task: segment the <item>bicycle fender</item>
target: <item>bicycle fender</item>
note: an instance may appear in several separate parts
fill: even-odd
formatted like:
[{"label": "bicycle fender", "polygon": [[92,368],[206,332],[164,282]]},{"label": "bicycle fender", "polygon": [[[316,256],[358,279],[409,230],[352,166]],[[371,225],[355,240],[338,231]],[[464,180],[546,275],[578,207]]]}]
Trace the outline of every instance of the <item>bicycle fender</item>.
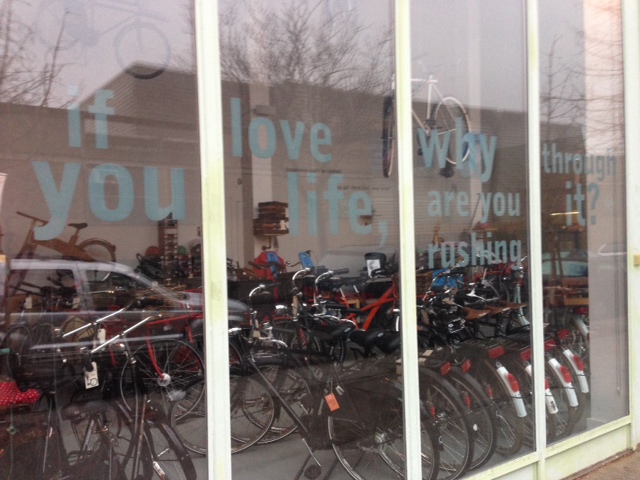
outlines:
[{"label": "bicycle fender", "polygon": [[513,389],[509,381],[508,377],[509,373],[507,369],[502,365],[496,367],[496,369],[502,382],[510,393],[518,417],[523,418],[527,416],[525,404],[520,392]]},{"label": "bicycle fender", "polygon": [[575,389],[572,383],[565,380],[561,370],[561,365],[554,357],[549,358],[548,363],[550,365],[563,386],[566,392],[570,407],[577,407],[579,403],[575,391]]},{"label": "bicycle fender", "polygon": [[575,361],[573,352],[568,348],[563,350],[564,355],[572,365],[577,376],[580,387],[582,393],[589,393],[589,388],[588,381],[585,374],[583,370],[579,368]]},{"label": "bicycle fender", "polygon": [[[547,410],[549,414],[557,414],[559,410],[553,394],[549,388],[545,388],[545,402]],[[528,376],[532,378],[532,368],[531,363],[525,367]]]}]

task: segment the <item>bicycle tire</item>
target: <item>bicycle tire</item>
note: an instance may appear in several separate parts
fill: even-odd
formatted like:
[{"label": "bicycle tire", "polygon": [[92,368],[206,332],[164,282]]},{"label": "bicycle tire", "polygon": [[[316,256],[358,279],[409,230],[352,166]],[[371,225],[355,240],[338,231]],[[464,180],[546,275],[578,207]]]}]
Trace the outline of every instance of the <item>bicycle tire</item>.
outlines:
[{"label": "bicycle tire", "polygon": [[33,341],[31,329],[26,324],[14,324],[9,329],[2,340],[2,348],[8,348],[11,352],[6,363],[8,370],[6,373],[20,385],[24,369],[23,362],[23,357],[28,354],[33,345]]},{"label": "bicycle tire", "polygon": [[[78,316],[71,315],[63,322],[60,328],[62,334],[65,334],[75,330],[88,324],[88,322]],[[94,325],[80,332],[66,338],[65,341],[69,343],[87,342],[95,339],[96,329]]]},{"label": "bicycle tire", "polygon": [[470,417],[466,415],[466,408],[460,399],[458,392],[446,378],[426,367],[420,367],[420,399],[435,420],[441,438],[442,448],[440,452],[439,474],[438,480],[454,480],[465,474],[470,467],[474,454],[474,448],[473,427],[470,422]]},{"label": "bicycle tire", "polygon": [[154,479],[163,480],[167,479],[176,480],[192,480],[197,478],[197,473],[192,460],[175,431],[164,421],[147,418],[145,426],[145,440],[148,450],[146,453],[150,457],[142,465],[151,465],[151,470],[145,471],[144,479]]},{"label": "bicycle tire", "polygon": [[[91,472],[91,464],[100,473],[102,465],[108,467],[105,472],[110,474],[104,479],[150,479],[192,480],[198,477],[193,462],[176,433],[164,419],[164,414],[151,403],[146,403],[145,420],[142,432],[136,428],[136,423],[126,404],[96,400],[86,402],[76,402],[77,408],[71,417],[73,422],[72,429],[81,449],[71,454],[77,465],[72,465],[73,478],[104,478],[100,476],[86,474]],[[106,405],[100,410],[88,405]],[[78,435],[79,427],[86,433]],[[90,433],[95,436],[95,441],[89,438]],[[87,415],[83,415],[83,409],[87,409]],[[90,418],[97,419],[96,424]],[[139,445],[142,450],[136,450]],[[135,441],[140,437],[141,442]]]},{"label": "bicycle tire", "polygon": [[[470,148],[467,143],[465,152],[459,153],[455,150],[456,148],[455,135],[459,134],[464,137],[470,130],[470,125],[468,115],[465,108],[461,102],[452,96],[445,97],[433,108],[431,117],[434,125],[433,129],[437,131],[438,135],[446,135],[448,132],[450,136],[449,149],[449,154],[446,159],[451,165],[456,165],[459,157],[461,162],[467,160],[470,154]],[[458,134],[458,124],[461,126]]]},{"label": "bicycle tire", "polygon": [[[47,47],[54,48],[61,51],[68,50],[77,44],[81,35],[85,33],[80,26],[86,24],[86,14],[83,9],[76,9],[76,12],[70,11],[63,0],[42,0],[38,8],[38,13],[35,20],[34,31],[37,32],[40,41]],[[72,20],[71,24],[71,29],[64,29],[66,23],[66,17],[71,15]],[[90,27],[85,27],[87,31],[91,31]]]},{"label": "bicycle tire", "polygon": [[498,433],[496,419],[489,399],[479,383],[471,375],[464,373],[459,367],[453,367],[447,375],[448,380],[458,392],[461,400],[473,425],[474,454],[468,470],[474,470],[486,464],[492,457],[496,450]]},{"label": "bicycle tire", "polygon": [[[572,382],[572,387],[565,387],[560,378],[561,373],[556,371],[556,369],[550,366],[548,362],[545,362],[545,371],[549,386],[558,407],[555,437],[556,440],[565,438],[572,433],[579,419],[579,405],[574,407],[570,405],[570,400],[568,394],[567,389],[573,390],[577,397],[576,389]],[[568,368],[563,366],[561,368]]]},{"label": "bicycle tire", "polygon": [[176,339],[157,339],[151,338],[145,340],[144,344],[138,347],[132,354],[133,359],[128,359],[123,366],[120,378],[120,392],[125,403],[131,407],[132,398],[130,394],[134,391],[132,361],[135,360],[150,398],[158,401],[168,410],[169,404],[183,396],[186,387],[198,379],[204,377],[204,362],[199,350],[187,342]]},{"label": "bicycle tire", "polygon": [[[88,401],[82,400],[84,392],[79,392],[79,396],[72,397],[71,404],[77,406],[69,419],[73,435],[77,442],[77,450],[70,451],[68,457],[70,465],[70,478],[125,479],[129,477],[125,467],[133,451],[134,437],[133,422],[111,403],[100,400],[94,400]],[[103,405],[103,409],[98,409],[94,405]],[[71,441],[67,436],[67,442]]]},{"label": "bicycle tire", "polygon": [[382,172],[384,177],[388,177],[392,174],[395,157],[396,144],[395,119],[394,99],[393,94],[384,97],[383,102],[383,116],[382,139]]},{"label": "bicycle tire", "polygon": [[[380,468],[384,466],[389,467],[394,473],[403,478],[405,477],[405,462],[401,392],[398,389],[393,396],[389,392],[376,397],[381,400],[379,408],[372,408],[372,414],[359,415],[354,408],[342,407],[328,416],[327,423],[328,434],[336,457],[347,473],[355,480],[363,480],[367,478],[377,478],[380,474]],[[437,444],[439,436],[433,422],[423,410],[421,417],[422,480],[432,480],[437,479],[440,450]]]},{"label": "bicycle tire", "polygon": [[[271,381],[278,392],[291,408],[292,407],[298,416],[302,416],[308,413],[311,409],[309,402],[311,398],[311,392],[308,384],[303,377],[293,369],[278,365],[261,366],[262,373]],[[285,411],[277,401],[274,405],[274,419],[270,428],[258,442],[260,444],[266,444],[275,442],[284,438],[290,435],[297,430],[297,426],[286,411]]]},{"label": "bicycle tire", "polygon": [[[579,372],[573,363],[567,359],[561,347],[557,347],[553,352],[554,357],[563,365],[570,370],[573,379],[573,383],[578,400],[578,405],[576,413],[577,421],[578,422],[582,419],[585,413],[587,406],[590,401],[590,391],[588,388],[588,375],[586,371]],[[584,375],[587,385],[586,392],[583,391],[579,382],[579,375]],[[566,347],[571,355],[577,355],[571,348]]]},{"label": "bicycle tire", "polygon": [[230,402],[232,454],[238,453],[250,447],[259,441],[272,426],[275,413],[273,398],[261,382],[252,376],[235,374],[232,370],[230,377]]},{"label": "bicycle tire", "polygon": [[521,449],[524,442],[525,428],[525,423],[523,418],[519,416],[510,394],[499,375],[494,364],[488,360],[484,359],[474,362],[475,368],[473,366],[475,377],[483,387],[492,400],[496,415],[498,427],[498,442],[496,446],[496,453],[505,456],[513,455]]},{"label": "bicycle tire", "polygon": [[96,238],[92,238],[82,241],[78,246],[78,248],[83,251],[97,262],[108,262],[112,263],[116,261],[116,257],[115,253],[116,247],[108,241]]},{"label": "bicycle tire", "polygon": [[[151,23],[137,21],[119,30],[114,42],[115,55],[118,63],[127,74],[137,79],[149,80],[161,75],[169,65],[171,57],[171,46],[163,32]],[[149,59],[149,54],[160,52],[160,57]],[[136,54],[134,58],[129,58],[132,53]]]},{"label": "bicycle tire", "polygon": [[[533,388],[533,383],[530,375],[519,358],[516,358],[508,362],[508,370],[516,376],[520,385],[521,394],[524,402],[527,415],[524,419],[524,435],[523,444],[531,448],[535,446],[536,442],[535,423],[535,400]],[[546,423],[546,441],[548,445],[556,439],[557,426],[557,414],[551,413],[545,407]]]},{"label": "bicycle tire", "polygon": [[173,403],[171,407],[169,416],[170,424],[186,448],[191,451],[200,455],[206,455],[207,451],[206,396],[206,392],[205,379],[203,378],[195,381],[185,389],[185,394],[183,398]]}]

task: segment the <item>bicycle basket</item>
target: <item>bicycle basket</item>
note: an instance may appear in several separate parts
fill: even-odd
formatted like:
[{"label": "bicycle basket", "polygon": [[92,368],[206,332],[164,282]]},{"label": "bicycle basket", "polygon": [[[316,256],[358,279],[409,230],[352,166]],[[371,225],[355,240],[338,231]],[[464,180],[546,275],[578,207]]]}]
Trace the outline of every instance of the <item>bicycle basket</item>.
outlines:
[{"label": "bicycle basket", "polygon": [[[52,385],[64,377],[70,367],[57,352],[51,336],[34,336],[33,330],[24,324],[9,329],[3,341],[4,347],[9,348],[10,352],[8,359],[8,374],[16,383],[20,390],[24,391],[31,387],[44,387]],[[46,329],[48,325],[41,325],[40,330]]]}]

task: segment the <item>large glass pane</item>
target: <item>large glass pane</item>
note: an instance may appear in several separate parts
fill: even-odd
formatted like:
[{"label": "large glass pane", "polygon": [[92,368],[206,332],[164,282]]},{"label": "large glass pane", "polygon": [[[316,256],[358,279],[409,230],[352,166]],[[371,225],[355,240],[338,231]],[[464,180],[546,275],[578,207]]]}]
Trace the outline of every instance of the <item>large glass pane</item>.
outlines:
[{"label": "large glass pane", "polygon": [[[3,280],[1,326],[2,347],[0,393],[0,478],[109,478],[115,471],[119,478],[182,478],[206,477],[206,460],[185,450],[182,441],[188,416],[184,405],[195,398],[204,373],[199,332],[203,319],[199,258],[201,209],[196,82],[193,45],[193,3],[189,0],[111,0],[100,2],[77,0],[7,0],[0,5],[0,173]],[[199,415],[199,429],[206,433],[206,424]]]},{"label": "large glass pane", "polygon": [[[222,53],[229,294],[240,313],[230,321],[231,423],[234,477],[243,478],[293,478],[304,470],[306,478],[350,478],[397,478],[405,469],[401,380],[396,361],[399,357],[399,332],[395,331],[398,290],[398,181],[383,175],[381,131],[383,107],[393,78],[391,3],[386,0],[269,2],[255,1],[221,1],[220,18]],[[437,433],[426,414],[423,419],[425,479],[435,467]]]},{"label": "large glass pane", "polygon": [[574,433],[589,429],[625,415],[629,412],[626,285],[625,188],[625,165],[622,69],[621,1],[581,1],[541,2],[540,17],[541,27],[541,145],[543,253],[543,270],[547,332],[562,346],[571,362],[572,383],[578,402],[575,412],[576,422]]},{"label": "large glass pane", "polygon": [[450,479],[473,473],[531,451],[535,446],[531,357],[526,260],[528,248],[527,201],[527,133],[524,4],[507,0],[445,1],[412,1],[412,65],[414,140],[415,219],[417,256],[418,323],[421,354],[421,400],[433,416],[443,441],[438,479]]}]

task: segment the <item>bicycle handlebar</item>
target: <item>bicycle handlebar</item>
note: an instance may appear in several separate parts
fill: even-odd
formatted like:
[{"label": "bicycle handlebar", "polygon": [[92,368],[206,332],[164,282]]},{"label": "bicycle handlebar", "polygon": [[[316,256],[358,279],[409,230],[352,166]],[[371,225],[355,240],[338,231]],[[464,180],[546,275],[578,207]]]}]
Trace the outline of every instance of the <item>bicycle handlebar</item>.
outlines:
[{"label": "bicycle handlebar", "polygon": [[34,221],[41,222],[43,225],[47,223],[47,221],[31,215],[18,211],[17,210],[17,214],[30,219]]},{"label": "bicycle handlebar", "polygon": [[120,309],[109,314],[94,321],[95,322],[90,322],[69,332],[64,333],[62,336],[63,339],[71,336],[81,332],[97,325],[99,325],[105,322],[111,318],[121,313],[126,310],[129,306],[125,306]]},{"label": "bicycle handlebar", "polygon": [[293,276],[292,278],[292,282],[295,282],[302,273],[303,275],[301,276],[304,276],[312,271],[312,268],[307,267],[297,271]]},{"label": "bicycle handlebar", "polygon": [[91,356],[108,346],[125,337],[130,333],[143,325],[156,318],[159,315],[153,314],[155,315],[149,315],[139,322],[121,332],[103,343],[99,345],[89,352]]},{"label": "bicycle handlebar", "polygon": [[280,286],[280,282],[270,282],[272,283],[261,284],[256,287],[252,290],[250,292],[248,296],[250,300],[252,298],[251,297],[260,293],[268,288],[274,288]]},{"label": "bicycle handlebar", "polygon": [[315,282],[316,286],[323,280],[330,278],[335,275],[340,275],[349,273],[349,268],[342,268],[344,269],[329,270],[317,276]]}]

